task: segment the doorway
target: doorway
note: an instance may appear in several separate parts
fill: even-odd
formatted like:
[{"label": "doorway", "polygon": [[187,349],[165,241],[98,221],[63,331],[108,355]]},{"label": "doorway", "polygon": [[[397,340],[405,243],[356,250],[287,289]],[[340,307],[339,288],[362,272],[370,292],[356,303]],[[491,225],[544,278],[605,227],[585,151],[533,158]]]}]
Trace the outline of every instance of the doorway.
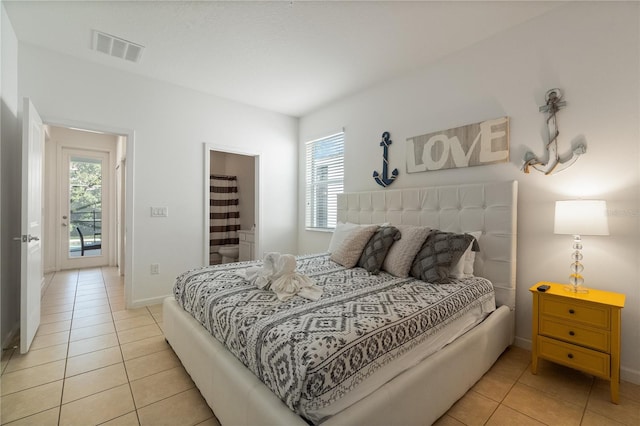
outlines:
[{"label": "doorway", "polygon": [[[260,154],[235,148],[215,145],[204,143],[204,236],[203,265],[215,264],[228,261],[241,261],[261,258],[260,231],[261,216],[260,199]],[[228,188],[215,188],[212,182],[220,178],[224,180],[232,180],[237,187],[236,192],[237,214],[223,213],[216,213],[214,204],[228,204],[230,200],[220,200],[218,196],[227,197],[223,194],[215,194],[215,192],[227,192]],[[220,221],[222,216],[234,216],[235,220],[234,225],[224,227],[236,229],[233,235],[224,235]],[[238,246],[235,252],[237,257],[233,258],[219,253],[220,238],[224,239],[224,244]]]},{"label": "doorway", "polygon": [[44,267],[45,272],[92,267],[119,265],[119,243],[118,220],[120,216],[117,211],[121,197],[122,186],[117,184],[117,168],[120,153],[125,152],[121,145],[126,144],[126,137],[114,134],[67,127],[50,125],[49,130],[50,138],[45,145],[45,204],[44,208],[45,228]]}]

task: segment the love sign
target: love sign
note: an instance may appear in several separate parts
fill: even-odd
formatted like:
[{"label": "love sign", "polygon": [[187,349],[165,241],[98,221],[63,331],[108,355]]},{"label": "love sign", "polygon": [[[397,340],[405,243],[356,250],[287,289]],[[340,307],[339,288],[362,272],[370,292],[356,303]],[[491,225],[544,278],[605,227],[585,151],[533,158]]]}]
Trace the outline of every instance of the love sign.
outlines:
[{"label": "love sign", "polygon": [[503,117],[414,137],[407,139],[406,153],[407,157],[407,172],[412,173],[499,163],[509,161],[509,117]]}]

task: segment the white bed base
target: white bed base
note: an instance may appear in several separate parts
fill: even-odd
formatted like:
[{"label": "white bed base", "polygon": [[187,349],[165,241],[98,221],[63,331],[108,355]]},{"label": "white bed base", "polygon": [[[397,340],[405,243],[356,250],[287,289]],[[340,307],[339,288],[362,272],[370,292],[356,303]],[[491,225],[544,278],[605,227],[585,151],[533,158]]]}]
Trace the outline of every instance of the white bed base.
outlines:
[{"label": "white bed base", "polygon": [[[476,272],[492,281],[496,287],[496,300],[499,308],[482,323],[438,352],[393,379],[371,394],[321,424],[326,425],[430,425],[449,409],[491,366],[502,352],[513,342],[515,319],[515,270],[517,182],[508,182],[380,191],[341,195],[338,200],[338,219],[359,223],[417,224],[450,231],[484,231],[480,241],[482,251],[477,255]],[[252,373],[170,297],[164,301],[164,335],[219,420],[224,425],[306,425],[305,421],[295,414]]]}]

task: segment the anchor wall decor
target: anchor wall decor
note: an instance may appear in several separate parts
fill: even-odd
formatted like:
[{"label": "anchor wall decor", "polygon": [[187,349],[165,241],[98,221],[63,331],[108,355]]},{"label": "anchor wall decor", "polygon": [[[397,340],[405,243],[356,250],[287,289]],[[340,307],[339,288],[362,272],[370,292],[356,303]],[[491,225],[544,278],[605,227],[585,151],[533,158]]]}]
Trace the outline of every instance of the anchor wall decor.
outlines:
[{"label": "anchor wall decor", "polygon": [[560,108],[566,106],[566,102],[561,100],[562,96],[560,89],[556,88],[547,91],[545,95],[546,104],[540,107],[538,111],[548,113],[547,122],[549,141],[546,147],[548,154],[546,163],[539,159],[530,151],[525,155],[523,169],[524,173],[529,173],[531,167],[547,175],[559,172],[567,168],[576,162],[579,156],[586,153],[586,146],[582,143],[578,144],[573,150],[570,155],[560,156],[558,152],[558,144],[557,140],[559,133],[557,124],[556,115]]},{"label": "anchor wall decor", "polygon": [[385,131],[382,135],[382,139],[379,146],[383,146],[383,167],[382,176],[376,171],[373,172],[373,177],[377,183],[383,187],[386,187],[393,183],[399,173],[397,168],[392,171],[392,174],[389,178],[388,173],[388,147],[393,143],[390,139],[390,133]]}]

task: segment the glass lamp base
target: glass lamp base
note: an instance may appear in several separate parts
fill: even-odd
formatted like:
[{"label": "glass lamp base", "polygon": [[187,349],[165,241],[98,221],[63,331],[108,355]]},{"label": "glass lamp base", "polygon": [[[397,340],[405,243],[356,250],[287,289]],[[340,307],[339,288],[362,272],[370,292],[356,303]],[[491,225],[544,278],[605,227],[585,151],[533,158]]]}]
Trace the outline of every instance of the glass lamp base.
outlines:
[{"label": "glass lamp base", "polygon": [[582,286],[584,279],[581,274],[584,268],[581,262],[580,262],[583,258],[581,251],[582,247],[581,239],[580,235],[574,235],[573,250],[572,259],[573,261],[570,266],[572,272],[569,277],[569,284],[564,286],[564,290],[569,292],[581,294],[585,294],[589,292],[586,288]]},{"label": "glass lamp base", "polygon": [[571,284],[568,284],[563,287],[564,291],[580,294],[585,294],[589,293],[589,290],[581,285],[575,286]]}]

